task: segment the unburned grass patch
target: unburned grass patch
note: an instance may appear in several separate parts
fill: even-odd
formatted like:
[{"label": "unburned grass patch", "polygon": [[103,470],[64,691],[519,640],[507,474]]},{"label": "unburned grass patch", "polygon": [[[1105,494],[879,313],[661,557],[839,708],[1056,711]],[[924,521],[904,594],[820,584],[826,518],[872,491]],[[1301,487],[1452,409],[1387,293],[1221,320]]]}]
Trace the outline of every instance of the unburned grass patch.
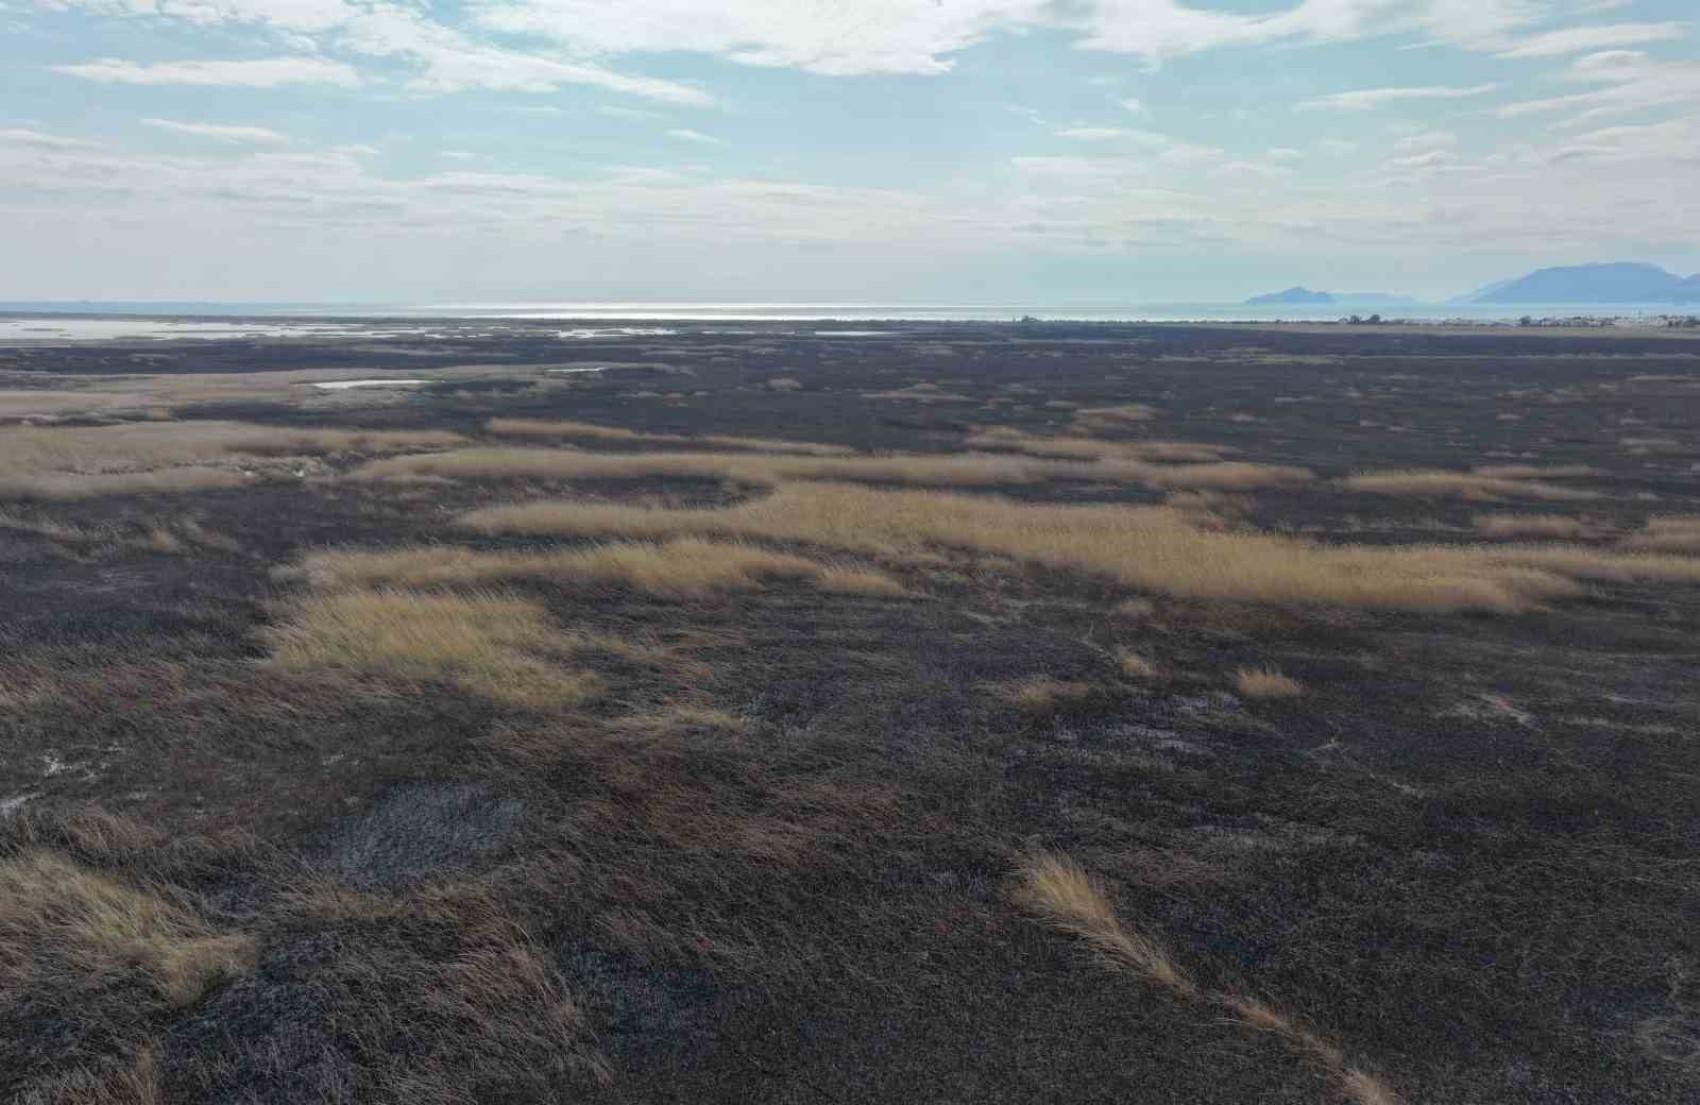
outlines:
[{"label": "unburned grass patch", "polygon": [[1584,501],[1601,498],[1598,492],[1533,480],[1489,476],[1478,472],[1460,472],[1441,470],[1409,469],[1353,475],[1344,479],[1341,484],[1346,490],[1376,494],[1421,497],[1453,497],[1479,501],[1526,499],[1550,501]]},{"label": "unburned grass patch", "polygon": [[484,533],[667,536],[698,534],[790,540],[891,556],[938,546],[1009,556],[1045,566],[1099,574],[1136,588],[1180,597],[1382,609],[1516,611],[1544,599],[1573,593],[1576,586],[1557,572],[1585,566],[1572,557],[1487,552],[1470,549],[1325,546],[1287,536],[1202,530],[1182,512],[1162,507],[1030,504],[991,497],[912,491],[886,491],[834,484],[785,485],[765,497],[724,509],[661,510],[619,505],[544,501],[473,511],[460,524]]},{"label": "unburned grass patch", "polygon": [[1244,668],[1237,671],[1234,678],[1235,688],[1242,697],[1258,700],[1276,700],[1296,698],[1304,693],[1303,684],[1271,668]]},{"label": "unburned grass patch", "polygon": [[218,982],[253,969],[257,946],[252,936],[217,934],[188,908],[149,889],[129,885],[41,848],[26,848],[0,859],[0,990],[54,984],[52,976],[63,986],[71,976],[116,976],[133,969],[142,972],[165,1001],[177,1006],[194,1002]]},{"label": "unburned grass patch", "polygon": [[1507,539],[1538,538],[1548,540],[1578,539],[1596,532],[1584,519],[1569,516],[1547,515],[1494,514],[1477,516],[1472,520],[1475,530],[1485,537]]},{"label": "unburned grass patch", "polygon": [[1641,530],[1624,538],[1622,544],[1626,549],[1642,552],[1691,556],[1700,556],[1700,516],[1664,516],[1649,519]]},{"label": "unburned grass patch", "polygon": [[306,675],[337,675],[403,687],[442,682],[502,704],[530,707],[569,707],[586,701],[601,690],[597,676],[569,665],[570,639],[560,634],[543,605],[504,593],[430,594],[382,588],[315,592],[292,601],[279,621],[262,631],[276,665],[284,671]]},{"label": "unburned grass patch", "polygon": [[673,477],[723,481],[758,487],[803,480],[822,481],[844,480],[917,486],[960,487],[1023,486],[1066,480],[1167,488],[1210,488],[1236,490],[1300,485],[1314,478],[1305,468],[1235,462],[1163,465],[1125,458],[1072,461],[993,454],[891,454],[868,456],[792,456],[690,452],[654,453],[612,453],[557,449],[488,447],[381,459],[359,468],[352,477],[364,481],[412,481],[431,478],[595,480]]}]

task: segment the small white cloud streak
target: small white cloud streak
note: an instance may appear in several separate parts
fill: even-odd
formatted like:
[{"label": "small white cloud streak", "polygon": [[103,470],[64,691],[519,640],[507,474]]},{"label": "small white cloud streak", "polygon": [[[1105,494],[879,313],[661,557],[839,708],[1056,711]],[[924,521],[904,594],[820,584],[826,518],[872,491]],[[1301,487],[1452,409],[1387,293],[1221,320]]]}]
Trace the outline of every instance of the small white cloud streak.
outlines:
[{"label": "small white cloud streak", "polygon": [[1675,22],[1629,23],[1565,28],[1535,35],[1497,53],[1497,57],[1531,59],[1561,57],[1579,53],[1672,40],[1683,37],[1683,25]]},{"label": "small white cloud streak", "polygon": [[1302,102],[1299,107],[1328,110],[1357,111],[1372,110],[1390,103],[1409,101],[1460,99],[1485,95],[1498,89],[1499,85],[1494,82],[1465,87],[1441,86],[1393,87],[1345,91]]},{"label": "small white cloud streak", "polygon": [[270,145],[286,144],[289,140],[283,135],[268,128],[253,126],[197,123],[157,118],[145,118],[140,121],[146,126],[185,136],[235,143]]},{"label": "small white cloud streak", "polygon": [[667,131],[667,136],[677,140],[703,145],[725,145],[724,140],[689,128],[675,128]]},{"label": "small white cloud streak", "polygon": [[53,71],[100,83],[213,87],[274,88],[289,85],[328,85],[347,88],[356,87],[360,82],[357,73],[347,64],[312,57],[281,57],[246,61],[187,61],[146,64],[110,58],[86,63],[52,66]]}]

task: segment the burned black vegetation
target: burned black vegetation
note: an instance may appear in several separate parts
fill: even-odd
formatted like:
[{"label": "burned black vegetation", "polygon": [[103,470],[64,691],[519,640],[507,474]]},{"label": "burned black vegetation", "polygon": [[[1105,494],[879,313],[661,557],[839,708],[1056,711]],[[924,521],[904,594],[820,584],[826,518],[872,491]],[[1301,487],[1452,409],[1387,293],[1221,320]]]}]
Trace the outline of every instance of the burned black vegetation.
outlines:
[{"label": "burned black vegetation", "polygon": [[[1700,789],[1700,345],[1681,337],[1044,325],[798,327],[742,323],[583,339],[519,324],[421,337],[0,349],[0,1098],[25,1102],[1296,1101],[1668,1102],[1700,1095]],[[428,384],[327,391],[316,383],[389,375]]]}]

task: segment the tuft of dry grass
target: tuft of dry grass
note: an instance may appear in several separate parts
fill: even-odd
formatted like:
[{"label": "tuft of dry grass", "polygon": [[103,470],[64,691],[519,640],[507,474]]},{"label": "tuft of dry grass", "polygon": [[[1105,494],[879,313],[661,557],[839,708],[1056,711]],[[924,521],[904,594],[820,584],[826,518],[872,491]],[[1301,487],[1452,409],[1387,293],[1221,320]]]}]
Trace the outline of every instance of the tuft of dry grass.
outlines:
[{"label": "tuft of dry grass", "polygon": [[1098,690],[1090,683],[1074,681],[1060,681],[1047,676],[1035,676],[1008,688],[1009,698],[1022,712],[1039,719],[1081,709],[1098,697]]},{"label": "tuft of dry grass", "polygon": [[266,456],[302,456],[336,454],[376,455],[427,449],[443,449],[468,444],[468,439],[457,433],[440,430],[370,430],[331,428],[279,428],[255,426],[244,428],[233,436],[227,446],[231,451]]},{"label": "tuft of dry grass", "polygon": [[1332,1081],[1346,1099],[1356,1105],[1399,1105],[1400,1097],[1378,1077],[1349,1064],[1342,1049],[1296,1019],[1260,1001],[1229,992],[1203,989],[1158,940],[1125,924],[1117,914],[1102,882],[1065,855],[1041,851],[1029,854],[1020,861],[1013,896],[1020,906],[1086,943],[1109,969],[1128,972],[1184,1001],[1205,1003],[1225,1009],[1240,1025],[1278,1037]]},{"label": "tuft of dry grass", "polygon": [[1626,537],[1621,543],[1628,549],[1642,552],[1684,555],[1700,555],[1700,516],[1663,516],[1649,519],[1641,531]]},{"label": "tuft of dry grass", "polygon": [[817,578],[818,585],[822,590],[835,593],[875,597],[902,597],[910,594],[900,581],[882,572],[841,564],[828,566],[820,571]]},{"label": "tuft of dry grass", "polygon": [[1410,469],[1353,475],[1344,479],[1341,485],[1348,490],[1378,494],[1432,497],[1457,497],[1469,500],[1488,501],[1516,498],[1556,501],[1580,501],[1600,498],[1599,493],[1532,480],[1497,478],[1474,472]]},{"label": "tuft of dry grass", "polygon": [[0,860],[0,990],[24,986],[43,972],[83,972],[93,975],[114,975],[132,968],[141,969],[164,999],[177,1006],[192,1003],[220,981],[252,970],[257,960],[257,944],[249,935],[217,935],[187,909],[153,892],[115,881],[44,849],[27,848]]},{"label": "tuft of dry grass", "polygon": [[1241,696],[1253,699],[1286,699],[1298,697],[1303,694],[1304,687],[1297,681],[1271,668],[1247,669],[1238,670],[1235,675],[1235,686]]},{"label": "tuft of dry grass", "polygon": [[1567,516],[1538,515],[1494,514],[1476,516],[1473,521],[1476,530],[1484,536],[1494,538],[1577,539],[1590,532],[1589,526],[1581,519]]},{"label": "tuft of dry grass", "polygon": [[1108,407],[1084,407],[1073,410],[1073,420],[1084,430],[1111,429],[1141,424],[1155,419],[1159,412],[1149,405],[1135,403]]},{"label": "tuft of dry grass", "polygon": [[1122,674],[1129,678],[1144,681],[1156,679],[1159,675],[1159,668],[1150,661],[1133,650],[1124,647],[1117,649],[1116,655],[1118,666]]},{"label": "tuft of dry grass", "polygon": [[766,453],[829,456],[849,455],[854,451],[846,446],[817,443],[723,435],[694,436],[645,432],[575,421],[516,418],[497,418],[487,421],[485,429],[499,436],[638,444],[661,443],[687,444],[724,449]]},{"label": "tuft of dry grass", "polygon": [[1086,942],[1114,969],[1126,969],[1182,998],[1196,998],[1201,994],[1198,985],[1159,942],[1121,923],[1100,879],[1088,873],[1066,855],[1039,851],[1024,858],[1019,866],[1020,881],[1014,893],[1019,904]]},{"label": "tuft of dry grass", "polygon": [[600,692],[600,682],[593,673],[564,666],[573,641],[557,631],[544,607],[534,602],[502,593],[423,594],[391,589],[350,589],[309,594],[290,605],[283,619],[262,632],[277,665],[288,672],[331,673],[407,686],[440,681],[503,704],[530,707],[562,707],[580,704]]},{"label": "tuft of dry grass", "polygon": [[[695,534],[792,540],[895,557],[941,545],[1009,556],[1048,567],[1096,573],[1142,590],[1190,598],[1396,610],[1509,612],[1576,591],[1571,572],[1605,569],[1598,561],[1628,561],[1587,550],[1566,551],[1324,546],[1290,536],[1201,530],[1183,512],[1163,507],[1031,504],[990,497],[915,491],[885,491],[838,484],[785,485],[768,496],[727,509],[664,510],[629,506],[547,501],[478,510],[462,517],[461,524],[484,533],[668,536]],[[1644,570],[1668,570],[1668,566],[1644,565]]]}]

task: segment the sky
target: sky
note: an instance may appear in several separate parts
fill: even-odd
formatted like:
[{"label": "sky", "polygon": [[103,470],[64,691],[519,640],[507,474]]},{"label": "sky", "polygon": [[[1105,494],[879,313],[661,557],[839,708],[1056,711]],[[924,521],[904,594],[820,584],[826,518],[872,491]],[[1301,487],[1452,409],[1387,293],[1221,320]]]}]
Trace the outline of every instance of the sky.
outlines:
[{"label": "sky", "polygon": [[373,302],[654,301],[1072,305],[1227,302],[1291,285],[1443,298],[1543,265],[1643,259],[1685,274],[1700,270],[1700,15],[1695,0],[122,0],[0,0],[0,299]]}]

